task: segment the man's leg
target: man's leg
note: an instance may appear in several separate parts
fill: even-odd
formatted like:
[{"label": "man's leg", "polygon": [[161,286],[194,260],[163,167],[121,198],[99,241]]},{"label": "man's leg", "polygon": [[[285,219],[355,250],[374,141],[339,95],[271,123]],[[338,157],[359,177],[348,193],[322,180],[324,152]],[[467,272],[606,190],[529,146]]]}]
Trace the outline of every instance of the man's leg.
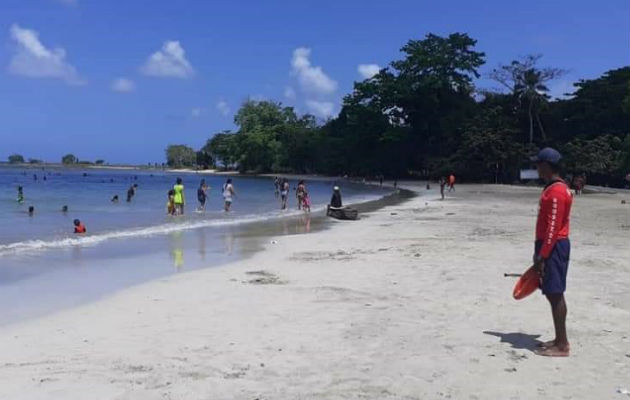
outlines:
[{"label": "man's leg", "polygon": [[564,296],[561,292],[560,294],[550,294],[546,295],[551,307],[555,331],[555,338],[553,341],[545,343],[544,347],[538,352],[539,355],[546,356],[552,356],[561,357],[569,355],[570,347],[567,336],[566,329],[566,322],[567,308]]}]

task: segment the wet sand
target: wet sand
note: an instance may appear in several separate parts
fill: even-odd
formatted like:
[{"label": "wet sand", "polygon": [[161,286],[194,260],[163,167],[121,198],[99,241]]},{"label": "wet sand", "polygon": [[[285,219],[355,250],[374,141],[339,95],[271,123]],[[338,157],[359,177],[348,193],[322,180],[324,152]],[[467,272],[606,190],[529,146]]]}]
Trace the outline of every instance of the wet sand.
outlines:
[{"label": "wet sand", "polygon": [[175,275],[124,290],[94,303],[0,328],[0,399],[285,399],[289,398],[354,399],[573,399],[624,398],[617,390],[630,389],[630,341],[627,325],[630,315],[630,292],[626,289],[630,276],[630,204],[630,194],[624,193],[584,195],[575,199],[572,223],[572,255],[568,283],[568,332],[572,347],[571,358],[547,359],[533,354],[536,341],[552,339],[553,328],[548,303],[539,293],[518,302],[510,298],[515,278],[504,278],[504,272],[521,272],[530,264],[539,189],[491,185],[457,186],[457,192],[440,202],[437,189],[427,192],[422,185],[412,185],[422,196],[364,214],[360,221],[332,221],[332,228],[309,234],[273,237],[252,257],[221,267]]}]

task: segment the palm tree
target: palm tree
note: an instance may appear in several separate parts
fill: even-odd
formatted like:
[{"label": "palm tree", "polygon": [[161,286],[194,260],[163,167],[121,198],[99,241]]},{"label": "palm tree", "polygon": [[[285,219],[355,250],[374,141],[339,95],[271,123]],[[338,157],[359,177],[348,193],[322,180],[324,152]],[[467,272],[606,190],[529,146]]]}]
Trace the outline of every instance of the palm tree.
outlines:
[{"label": "palm tree", "polygon": [[517,100],[520,109],[525,104],[527,109],[529,124],[529,144],[533,143],[534,135],[534,120],[539,127],[543,141],[547,139],[540,116],[540,112],[547,103],[550,97],[548,94],[549,89],[546,83],[563,75],[566,71],[555,68],[537,68],[536,63],[540,59],[541,55],[529,55],[520,60],[515,60],[509,65],[494,69],[490,75],[490,78],[498,82],[510,90]]}]

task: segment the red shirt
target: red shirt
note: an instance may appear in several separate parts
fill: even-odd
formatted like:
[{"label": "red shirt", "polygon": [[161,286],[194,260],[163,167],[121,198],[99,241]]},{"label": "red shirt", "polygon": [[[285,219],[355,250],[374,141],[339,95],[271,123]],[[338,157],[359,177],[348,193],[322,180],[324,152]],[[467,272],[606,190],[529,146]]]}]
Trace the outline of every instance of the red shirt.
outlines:
[{"label": "red shirt", "polygon": [[569,238],[569,219],[572,202],[572,195],[568,186],[564,181],[556,181],[546,186],[541,195],[538,215],[536,227],[536,240],[542,240],[542,246],[539,253],[544,259],[548,258],[557,240]]}]

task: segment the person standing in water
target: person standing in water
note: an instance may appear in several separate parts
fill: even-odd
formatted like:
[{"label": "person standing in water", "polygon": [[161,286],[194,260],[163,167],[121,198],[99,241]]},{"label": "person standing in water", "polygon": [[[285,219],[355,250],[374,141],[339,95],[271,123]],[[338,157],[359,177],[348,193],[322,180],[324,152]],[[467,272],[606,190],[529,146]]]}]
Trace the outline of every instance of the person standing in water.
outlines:
[{"label": "person standing in water", "polygon": [[136,192],[137,184],[134,184],[130,186],[127,192],[127,202],[131,202],[132,198],[135,196]]},{"label": "person standing in water", "polygon": [[206,183],[205,179],[201,179],[200,185],[197,191],[197,196],[199,204],[199,211],[205,211],[205,209],[207,198],[207,194],[208,186]]},{"label": "person standing in water", "polygon": [[307,194],[305,184],[303,180],[300,180],[297,186],[296,191],[296,195],[298,206],[298,210],[301,210],[304,205],[304,200]]},{"label": "person standing in water", "polygon": [[166,207],[168,216],[169,215],[175,215],[174,191],[175,190],[171,189],[167,192],[167,207]]},{"label": "person standing in water", "polygon": [[18,186],[17,191],[17,202],[19,203],[23,203],[24,201],[24,197],[23,188],[22,186]]},{"label": "person standing in water", "polygon": [[276,197],[277,198],[280,192],[280,181],[278,177],[276,176],[274,179],[274,193]]},{"label": "person standing in water", "polygon": [[288,179],[284,178],[281,184],[281,210],[285,210],[287,207],[288,195],[290,188],[289,184]]},{"label": "person standing in water", "polygon": [[228,178],[223,186],[224,208],[225,212],[231,211],[230,210],[231,206],[234,194],[235,195],[236,194],[232,183],[232,179]]},{"label": "person standing in water", "polygon": [[183,182],[181,178],[177,178],[176,183],[173,187],[174,195],[173,201],[175,206],[175,214],[179,215],[183,215],[184,213],[185,198],[184,191],[184,187]]},{"label": "person standing in water", "polygon": [[544,356],[561,357],[569,356],[570,349],[566,329],[566,320],[567,308],[564,296],[570,253],[569,227],[572,196],[569,186],[560,178],[560,168],[559,163],[562,157],[559,152],[551,148],[544,148],[532,159],[536,164],[539,176],[545,181],[546,185],[540,197],[535,239],[534,266],[539,272],[541,277],[541,290],[550,303],[555,331],[555,340],[540,344],[536,354]]}]

